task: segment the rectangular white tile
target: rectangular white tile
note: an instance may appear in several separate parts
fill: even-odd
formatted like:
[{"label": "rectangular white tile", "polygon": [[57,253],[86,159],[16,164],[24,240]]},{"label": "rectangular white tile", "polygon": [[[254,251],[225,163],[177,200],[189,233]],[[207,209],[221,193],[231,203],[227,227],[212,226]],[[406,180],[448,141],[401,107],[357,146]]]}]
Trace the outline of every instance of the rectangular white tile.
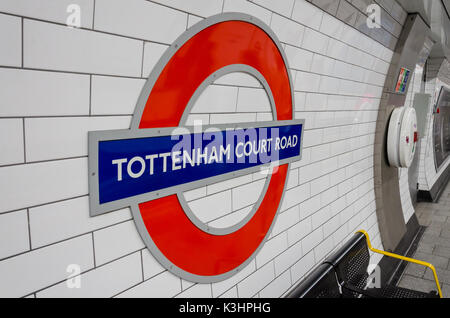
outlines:
[{"label": "rectangular white tile", "polygon": [[[325,236],[329,235],[336,231],[339,228],[340,224],[340,216],[339,214],[331,218],[324,224],[323,228]],[[334,212],[333,210],[332,212]]]},{"label": "rectangular white tile", "polygon": [[291,275],[292,281],[294,284],[304,277],[305,274],[314,267],[315,263],[314,253],[311,250],[311,252],[302,257],[302,258],[291,267]]},{"label": "rectangular white tile", "polygon": [[324,75],[321,79],[320,85],[319,87],[319,91],[324,94],[339,94],[340,80],[336,78],[325,76]]},{"label": "rectangular white tile", "polygon": [[147,280],[154,276],[158,275],[158,274],[163,272],[166,270],[154,257],[147,248],[142,250],[141,249],[142,257],[142,261],[144,276],[144,280]]},{"label": "rectangular white tile", "polygon": [[238,177],[219,182],[211,184],[207,186],[207,194],[209,195],[226,190],[245,184],[253,182],[252,181],[252,175],[245,175]]},{"label": "rectangular white tile", "polygon": [[178,298],[189,298],[187,299],[196,298],[211,298],[212,296],[211,288],[210,284],[203,284],[199,283],[194,286],[189,288],[176,296]]},{"label": "rectangular white tile", "polygon": [[253,206],[250,206],[243,208],[228,214],[213,221],[207,224],[213,227],[220,228],[226,228],[237,224],[241,221],[245,219],[245,217],[249,215],[252,210]]},{"label": "rectangular white tile", "polygon": [[259,250],[256,256],[256,260],[257,268],[264,266],[268,262],[274,259],[277,255],[281,253],[288,248],[287,240],[287,236],[286,232],[276,236],[265,242],[263,247]]},{"label": "rectangular white tile", "polygon": [[206,191],[206,186],[198,188],[192,190],[186,191],[183,193],[184,197],[188,202],[202,197],[206,196],[207,192]]},{"label": "rectangular white tile", "polygon": [[84,157],[80,159],[73,159],[50,162],[12,166],[0,168],[0,192],[9,199],[0,201],[0,212],[15,210],[23,208],[84,195],[88,194],[87,173],[87,161]]},{"label": "rectangular white tile", "polygon": [[79,266],[81,272],[91,269],[94,265],[92,245],[92,237],[90,234],[67,241],[29,252],[0,262],[0,280],[2,283],[0,290],[0,297],[19,297],[24,296],[53,284],[60,282],[68,278],[70,274],[67,270],[69,265],[75,264]]},{"label": "rectangular white tile", "polygon": [[0,96],[2,96],[0,103],[0,116],[4,117],[23,116],[42,116],[49,115],[53,116],[62,115],[89,115],[89,103],[90,83],[89,76],[85,75],[80,75],[26,70],[14,69],[0,69]]},{"label": "rectangular white tile", "polygon": [[91,114],[96,115],[109,115],[113,114],[124,115],[133,114],[135,109],[138,98],[145,83],[145,80],[141,79],[134,79],[113,77],[97,76],[92,76],[91,97]]},{"label": "rectangular white tile", "polygon": [[226,292],[219,296],[219,298],[238,298],[237,287],[234,287],[232,288]]},{"label": "rectangular white tile", "polygon": [[13,213],[0,214],[0,242],[3,242],[0,245],[0,259],[1,259],[24,252],[30,248],[29,243],[28,219],[26,210],[20,210],[22,211],[11,212]]},{"label": "rectangular white tile", "polygon": [[329,173],[338,169],[338,159],[335,157],[333,157],[320,162],[321,166],[321,170],[323,174]]},{"label": "rectangular white tile", "polygon": [[310,197],[310,185],[308,184],[304,184],[288,190],[287,190],[284,195],[282,203],[280,209],[280,211],[284,211],[304,201]]},{"label": "rectangular white tile", "polygon": [[296,75],[295,86],[295,90],[297,91],[314,92],[318,92],[319,90],[320,84],[320,80],[321,76],[320,75],[304,72],[298,71]]},{"label": "rectangular white tile", "polygon": [[264,89],[250,88],[243,88],[239,88],[237,104],[237,112],[270,112],[272,111],[269,99],[265,90]]},{"label": "rectangular white tile", "polygon": [[362,96],[364,93],[365,88],[364,84],[346,80],[341,80],[340,83],[339,90],[339,94],[345,95],[358,96]]},{"label": "rectangular white tile", "polygon": [[25,120],[25,134],[27,162],[37,161],[84,156],[88,155],[88,132],[98,130],[123,129],[128,129],[131,121],[131,116],[114,116],[110,117],[73,117],[51,118],[33,118]]},{"label": "rectangular white tile", "polygon": [[273,114],[271,113],[257,113],[257,119],[255,119],[259,122],[264,121],[273,121]]},{"label": "rectangular white tile", "polygon": [[273,1],[269,0],[253,0],[253,2],[266,8],[270,10],[289,17],[291,16],[291,12],[294,4],[294,0]]},{"label": "rectangular white tile", "polygon": [[313,53],[296,47],[290,45],[286,45],[285,50],[289,65],[289,67],[294,69],[296,70],[309,71],[311,68],[311,66],[313,58]]},{"label": "rectangular white tile", "polygon": [[[315,129],[311,130],[306,130],[304,133],[304,147],[310,147],[322,144],[324,141],[324,129]],[[309,150],[311,153],[311,148]]]},{"label": "rectangular white tile", "polygon": [[294,6],[292,14],[292,19],[293,19],[307,26],[317,30],[320,28],[322,20],[323,12],[322,10],[303,0],[296,0]]},{"label": "rectangular white tile", "polygon": [[134,221],[132,220],[94,232],[94,245],[96,265],[98,266],[130,253],[134,252],[145,247],[145,246],[140,236],[137,231]]},{"label": "rectangular white tile", "polygon": [[237,98],[238,94],[238,88],[236,87],[225,86],[215,85],[209,85],[203,92],[194,104],[191,110],[191,113],[227,113],[236,111]]},{"label": "rectangular white tile", "polygon": [[342,225],[349,221],[350,219],[354,214],[354,205],[353,207],[352,205],[347,207],[342,211],[341,210],[340,215],[341,225]]},{"label": "rectangular white tile", "polygon": [[321,169],[322,164],[319,162],[313,164],[307,165],[300,168],[299,173],[299,184],[303,184],[322,175],[324,175],[323,174],[322,170],[318,170]]},{"label": "rectangular white tile", "polygon": [[320,195],[311,198],[301,203],[299,207],[300,209],[300,218],[303,219],[314,213],[320,209],[322,207]]},{"label": "rectangular white tile", "polygon": [[216,80],[215,81],[214,83],[219,85],[223,85],[240,86],[247,87],[262,88],[262,86],[258,79],[257,79],[251,75],[243,72],[234,72],[222,76]]},{"label": "rectangular white tile", "polygon": [[145,42],[144,45],[143,69],[143,73],[142,76],[144,77],[148,77],[157,63],[168,48],[170,46],[166,45],[157,43]]},{"label": "rectangular white tile", "polygon": [[188,281],[183,279],[181,279],[182,290],[184,291],[191,287],[195,285],[195,283],[193,282]]},{"label": "rectangular white tile", "polygon": [[[305,110],[310,111],[316,111],[325,110],[327,109],[328,99],[326,94],[307,93],[306,95],[305,106]],[[319,87],[322,87],[323,83],[326,79],[328,77],[322,77],[321,82]]]},{"label": "rectangular white tile", "polygon": [[328,144],[322,144],[324,145],[320,145],[312,147],[311,152],[311,160],[314,161],[319,161],[325,159],[330,156],[330,145]]},{"label": "rectangular white tile", "polygon": [[303,254],[302,253],[301,242],[297,242],[288,249],[278,256],[277,256],[275,260],[274,259],[275,272],[277,276],[284,272],[301,258]]},{"label": "rectangular white tile", "polygon": [[51,204],[45,205],[30,209],[30,227],[32,248],[36,248],[92,231],[131,219],[131,214],[129,209],[123,209],[91,218],[89,211],[89,201],[87,196],[83,197],[64,201]]},{"label": "rectangular white tile", "polygon": [[324,14],[322,20],[322,22],[320,28],[320,32],[321,32],[331,37],[336,39],[340,39],[341,36],[344,31],[344,28],[345,24],[341,21],[333,16],[332,16],[328,14]]},{"label": "rectangular white tile", "polygon": [[190,114],[189,116],[188,114],[185,124],[187,126],[206,125],[208,125],[210,124],[210,118],[209,114]]},{"label": "rectangular white tile", "polygon": [[[292,163],[292,168],[297,168],[302,167],[311,163],[310,160],[310,156],[311,152],[310,148],[304,148],[302,151],[302,160],[296,161]],[[300,169],[299,171],[299,185],[300,183]]]},{"label": "rectangular white tile", "polygon": [[0,119],[0,150],[1,148],[0,157],[0,166],[2,165],[15,164],[24,162],[24,152],[23,129],[23,123],[22,119]]},{"label": "rectangular white tile", "polygon": [[276,235],[286,230],[292,226],[299,222],[300,218],[299,217],[299,211],[298,206],[295,206],[281,213],[279,213],[277,217],[274,225],[272,231],[272,235]]},{"label": "rectangular white tile", "polygon": [[271,23],[271,27],[281,42],[287,43],[296,46],[300,46],[305,31],[305,27],[293,21],[279,15],[273,14]]},{"label": "rectangular white tile", "polygon": [[119,298],[156,298],[173,297],[177,294],[181,292],[181,283],[179,278],[167,271],[160,274],[155,277],[148,280],[122,293],[117,296]]},{"label": "rectangular white tile", "polygon": [[210,123],[211,125],[216,124],[223,124],[236,123],[255,122],[256,120],[256,113],[231,113],[229,114],[211,114],[210,117]]},{"label": "rectangular white tile", "polygon": [[318,53],[325,55],[327,50],[329,39],[329,37],[319,32],[309,28],[306,28],[305,31],[302,43],[302,48]]},{"label": "rectangular white tile", "polygon": [[340,169],[331,173],[329,176],[330,176],[330,185],[333,186],[341,182],[345,179],[345,168],[341,168],[343,169]]},{"label": "rectangular white tile", "polygon": [[306,110],[305,105],[306,107],[306,97],[307,93],[299,92],[294,92],[295,96],[295,111],[302,111]]},{"label": "rectangular white tile", "polygon": [[319,178],[312,181],[311,182],[311,196],[313,196],[321,192],[322,192],[328,188],[330,184],[330,177],[329,175],[325,175],[325,176]]},{"label": "rectangular white tile", "polygon": [[80,16],[80,26],[84,28],[92,28],[94,5],[94,0],[60,0],[56,1],[52,0],[35,0],[31,1],[27,0],[2,0],[0,3],[0,11],[32,18],[66,24],[72,15],[77,12],[75,10],[79,8]]},{"label": "rectangular white tile", "polygon": [[327,56],[342,61],[346,59],[346,55],[349,48],[346,44],[338,40],[331,38],[330,37],[327,52]]},{"label": "rectangular white tile", "polygon": [[313,249],[315,247],[322,242],[323,238],[323,229],[320,227],[312,232],[304,238],[302,240],[302,245],[303,253],[307,253]]},{"label": "rectangular white tile", "polygon": [[[22,33],[21,18],[2,14],[0,14],[0,43],[2,43],[2,47],[0,50],[0,65],[9,66],[16,66],[20,67],[22,60]],[[1,9],[1,3],[0,6]]]},{"label": "rectangular white tile", "polygon": [[332,73],[332,75],[339,78],[350,79],[351,79],[352,70],[352,66],[350,64],[340,61],[336,61]]},{"label": "rectangular white tile", "polygon": [[167,6],[198,15],[204,17],[208,17],[208,16],[220,13],[222,9],[222,0],[192,0],[188,1],[182,0],[154,0],[153,2],[160,3]]},{"label": "rectangular white tile", "polygon": [[24,67],[74,72],[141,77],[141,70],[143,47],[142,41],[101,33],[51,24],[32,20],[24,20]]},{"label": "rectangular white tile", "polygon": [[[205,197],[189,202],[189,206],[194,213],[197,218],[203,222],[209,222],[217,218],[229,213],[233,211],[231,203],[231,190],[221,192]],[[221,202],[218,206],[217,202]]]},{"label": "rectangular white tile", "polygon": [[352,73],[351,71],[352,76],[352,80],[359,82],[364,82],[365,71],[366,70],[358,66],[353,65],[352,68]]},{"label": "rectangular white tile", "polygon": [[296,243],[307,235],[311,233],[312,229],[312,223],[310,218],[308,218],[301,221],[290,228],[289,227],[288,234],[288,240],[289,246],[291,246]]},{"label": "rectangular white tile", "polygon": [[191,27],[202,20],[204,19],[201,17],[195,16],[191,14],[189,14],[188,17],[188,24],[187,28],[190,28]]},{"label": "rectangular white tile", "polygon": [[94,269],[71,279],[80,279],[80,288],[70,288],[70,285],[65,281],[42,291],[36,294],[38,298],[104,298],[111,297],[137,284],[142,281],[141,264],[141,260],[140,253],[138,252],[105,265]]},{"label": "rectangular white tile", "polygon": [[290,276],[289,272],[286,272],[281,275],[275,278],[275,280],[273,281],[263,289],[259,292],[260,297],[265,298],[272,298],[279,297],[290,288],[291,285]]},{"label": "rectangular white tile", "polygon": [[333,75],[333,72],[335,60],[332,58],[325,56],[317,54],[314,54],[313,61],[312,60],[311,70],[312,72],[327,75]]},{"label": "rectangular white tile", "polygon": [[289,171],[288,178],[286,186],[286,189],[290,189],[297,186],[298,184],[298,169],[294,169],[293,171],[292,169]]},{"label": "rectangular white tile", "polygon": [[238,283],[238,289],[239,297],[243,297],[246,298],[254,296],[258,292],[271,282],[275,278],[274,273],[274,269],[273,264],[274,263],[270,262],[261,268],[260,268],[254,272],[242,281]]},{"label": "rectangular white tile", "polygon": [[316,212],[311,216],[312,220],[313,229],[315,230],[316,229],[320,226],[324,224],[327,220],[331,218],[332,214],[332,212],[330,206],[325,206],[325,207]]},{"label": "rectangular white tile", "polygon": [[240,12],[248,14],[258,18],[264,22],[268,25],[270,24],[271,15],[272,13],[266,9],[251,3],[251,2],[244,0],[224,0],[223,12]]},{"label": "rectangular white tile", "polygon": [[247,206],[256,202],[261,194],[266,182],[267,181],[263,179],[238,187],[232,189],[233,206],[233,210],[237,210]]},{"label": "rectangular white tile", "polygon": [[321,260],[327,255],[331,252],[334,247],[333,237],[331,236],[330,236],[327,238],[314,249],[314,251],[316,259]]},{"label": "rectangular white tile", "polygon": [[246,266],[236,274],[225,280],[216,283],[212,283],[212,285],[213,297],[217,297],[221,295],[241,281],[247,277],[256,270],[256,268],[255,261],[253,260]]},{"label": "rectangular white tile", "polygon": [[143,0],[97,0],[95,10],[95,22],[94,29],[141,39],[169,44],[175,41],[177,37],[186,30],[187,20],[187,14],[158,4]]}]

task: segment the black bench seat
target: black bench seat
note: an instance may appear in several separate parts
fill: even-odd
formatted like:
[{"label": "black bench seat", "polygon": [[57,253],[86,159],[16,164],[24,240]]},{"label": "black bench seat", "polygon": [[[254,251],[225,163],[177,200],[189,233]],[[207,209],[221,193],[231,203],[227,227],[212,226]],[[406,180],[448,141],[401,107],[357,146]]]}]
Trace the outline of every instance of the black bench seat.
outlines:
[{"label": "black bench seat", "polygon": [[[379,251],[372,248],[366,232],[362,231],[357,233],[338,250],[317,267],[298,285],[286,296],[289,298],[439,298],[440,296],[435,290],[429,293],[402,288],[394,285],[385,285],[378,288],[372,287],[369,288],[367,283],[370,278],[367,270],[370,263],[370,259],[369,246],[373,252]],[[403,258],[390,253],[383,252],[389,256]],[[427,266],[434,268],[430,263]]]}]

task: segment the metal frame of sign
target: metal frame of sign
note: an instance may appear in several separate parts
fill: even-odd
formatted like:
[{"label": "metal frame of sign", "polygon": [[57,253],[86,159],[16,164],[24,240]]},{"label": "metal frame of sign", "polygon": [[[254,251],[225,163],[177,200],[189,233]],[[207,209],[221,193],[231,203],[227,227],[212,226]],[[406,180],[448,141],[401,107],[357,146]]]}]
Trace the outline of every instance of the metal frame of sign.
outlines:
[{"label": "metal frame of sign", "polygon": [[[245,72],[257,78],[267,93],[271,104],[274,121],[270,122],[249,123],[228,125],[213,125],[216,129],[279,126],[293,124],[302,124],[304,130],[304,120],[293,120],[294,98],[292,79],[286,55],[278,39],[270,27],[260,20],[247,14],[237,13],[224,13],[204,19],[190,28],[177,39],[165,52],[152,71],[140,94],[129,130],[99,131],[89,133],[89,184],[91,217],[129,206],[131,210],[138,231],[150,252],[163,266],[176,275],[189,281],[204,283],[221,281],[235,274],[248,265],[262,247],[269,236],[277,217],[285,192],[290,162],[301,159],[302,147],[298,157],[288,159],[278,162],[277,170],[268,177],[264,188],[258,201],[254,206],[254,210],[243,220],[234,226],[224,229],[211,228],[197,219],[188,206],[182,195],[183,191],[214,183],[249,173],[260,171],[261,166],[254,167],[182,185],[113,202],[100,206],[98,202],[98,157],[97,150],[99,141],[126,138],[140,138],[152,136],[170,135],[178,127],[189,128],[182,126],[195,102],[207,86],[223,75],[234,72]],[[192,38],[212,25],[230,21],[245,22],[255,26],[265,32],[278,49],[285,67],[289,84],[291,109],[289,119],[284,112],[280,117],[275,106],[275,99],[268,83],[263,75],[253,67],[243,64],[230,64],[213,72],[198,87],[185,107],[180,122],[167,125],[168,120],[161,120],[163,128],[142,128],[142,121],[149,97],[155,84],[174,55]],[[172,211],[182,209],[192,226],[209,235],[211,239],[217,238],[218,242],[241,231],[243,227],[249,228],[256,212],[263,205],[267,206],[269,200],[277,200],[279,203],[267,229],[256,248],[251,249],[252,253],[237,266],[225,272],[217,274],[198,274],[177,266],[155,242],[148,228],[142,211],[149,209],[157,213],[162,210]],[[281,188],[274,191],[273,184],[279,184]],[[160,198],[168,195],[170,199],[162,202]],[[303,145],[303,129],[300,142]],[[202,127],[206,130],[212,125]],[[244,239],[241,245],[247,245]],[[200,240],[198,247],[202,247]],[[172,239],[177,241],[177,236]]]}]

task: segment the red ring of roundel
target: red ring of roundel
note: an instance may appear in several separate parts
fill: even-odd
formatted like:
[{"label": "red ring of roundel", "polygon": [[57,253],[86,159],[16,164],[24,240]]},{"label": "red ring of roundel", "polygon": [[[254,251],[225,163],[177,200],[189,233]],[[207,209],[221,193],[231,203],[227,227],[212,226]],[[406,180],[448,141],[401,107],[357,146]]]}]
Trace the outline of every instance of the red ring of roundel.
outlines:
[{"label": "red ring of roundel", "polygon": [[[292,97],[288,71],[282,55],[273,40],[264,30],[249,22],[230,20],[211,25],[190,38],[173,56],[166,65],[155,83],[147,101],[139,125],[140,129],[178,126],[186,106],[196,90],[207,77],[216,71],[228,65],[239,64],[249,65],[259,71],[265,78],[273,94],[278,120],[292,120]],[[282,197],[288,168],[287,164],[279,167],[277,171],[273,174],[266,193],[256,213],[242,228],[230,234],[221,236],[209,234],[196,227],[185,214],[176,195],[173,195],[139,204],[139,210],[148,233],[158,249],[170,262],[184,271],[194,275],[207,276],[222,275],[235,269],[252,256],[264,240],[272,224]]]}]

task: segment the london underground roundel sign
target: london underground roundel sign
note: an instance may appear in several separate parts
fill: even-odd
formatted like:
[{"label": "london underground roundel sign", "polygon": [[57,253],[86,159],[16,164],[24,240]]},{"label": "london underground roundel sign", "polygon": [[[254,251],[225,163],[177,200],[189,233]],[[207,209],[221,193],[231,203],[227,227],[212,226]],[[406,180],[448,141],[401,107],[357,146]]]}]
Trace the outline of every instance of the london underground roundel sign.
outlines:
[{"label": "london underground roundel sign", "polygon": [[[301,154],[304,120],[293,120],[293,89],[286,57],[274,33],[261,21],[249,15],[230,13],[211,17],[196,24],[177,39],[161,58],[153,70],[140,95],[129,130],[99,131],[89,133],[89,180],[91,217],[129,206],[137,228],[145,244],[156,259],[171,272],[187,280],[198,282],[213,282],[225,279],[236,273],[250,262],[264,244],[274,223],[284,192],[290,162],[300,160]],[[205,88],[219,77],[233,72],[244,72],[258,78],[267,93],[271,104],[274,121],[200,127],[189,127],[184,124],[192,106]],[[270,170],[263,192],[251,212],[240,223],[228,228],[214,228],[198,220],[184,200],[182,192],[262,170]]]}]

